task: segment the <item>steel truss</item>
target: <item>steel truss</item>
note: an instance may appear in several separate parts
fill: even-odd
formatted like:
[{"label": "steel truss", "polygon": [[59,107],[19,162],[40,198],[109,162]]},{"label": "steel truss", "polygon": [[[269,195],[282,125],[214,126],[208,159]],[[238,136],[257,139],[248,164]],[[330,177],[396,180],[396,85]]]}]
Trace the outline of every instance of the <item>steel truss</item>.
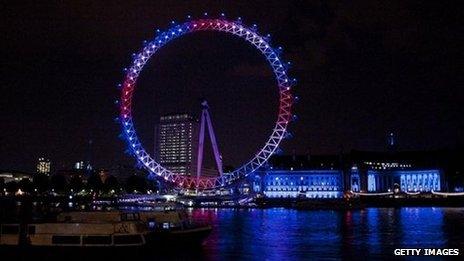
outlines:
[{"label": "steel truss", "polygon": [[[161,32],[151,41],[146,42],[142,50],[134,56],[131,67],[127,69],[121,91],[120,112],[119,119],[122,125],[124,136],[128,143],[130,150],[145,169],[152,173],[177,184],[182,187],[191,188],[210,189],[229,185],[253,172],[263,165],[276,151],[280,143],[285,136],[287,127],[292,118],[291,108],[294,100],[291,91],[295,81],[290,79],[287,73],[287,67],[279,55],[279,49],[272,48],[267,38],[259,35],[254,28],[245,27],[240,21],[231,21],[222,19],[201,19],[187,22],[173,26],[165,32]],[[132,100],[138,76],[146,63],[158,50],[171,41],[186,34],[193,33],[198,31],[214,31],[228,33],[236,36],[251,44],[263,54],[271,67],[278,85],[279,95],[279,107],[277,119],[272,133],[266,143],[253,158],[232,172],[216,177],[205,177],[199,178],[177,175],[159,164],[144,149],[136,133],[132,116]]]}]

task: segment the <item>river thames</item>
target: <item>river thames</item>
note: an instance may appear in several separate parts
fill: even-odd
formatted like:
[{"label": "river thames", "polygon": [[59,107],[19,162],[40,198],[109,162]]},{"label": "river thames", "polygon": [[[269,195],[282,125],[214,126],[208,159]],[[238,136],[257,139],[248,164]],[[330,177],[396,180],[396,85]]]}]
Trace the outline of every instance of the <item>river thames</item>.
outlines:
[{"label": "river thames", "polygon": [[[168,249],[153,249],[146,251],[134,251],[126,252],[122,255],[112,253],[104,255],[113,259],[135,258],[142,260],[165,259],[176,260],[300,260],[327,258],[332,259],[359,258],[365,257],[385,259],[394,257],[393,252],[395,248],[458,248],[461,253],[464,249],[464,208],[411,208],[368,208],[360,210],[344,211],[321,210],[304,211],[280,208],[264,209],[188,209],[194,220],[207,222],[213,225],[213,231],[201,247],[173,246]],[[25,260],[31,260],[27,253],[17,253]],[[59,255],[52,259],[63,259]]]},{"label": "river thames", "polygon": [[210,210],[194,209],[192,215],[212,222],[214,228],[213,232],[203,247],[204,257],[211,260],[237,259],[280,260],[284,259],[293,260],[299,260],[311,258],[345,258],[366,256],[384,258],[393,257],[393,249],[398,248],[459,248],[462,252],[464,244],[464,208],[368,208],[363,210],[349,211],[332,211],[328,210],[314,211],[302,211],[287,209],[260,209],[238,210],[226,209]]}]

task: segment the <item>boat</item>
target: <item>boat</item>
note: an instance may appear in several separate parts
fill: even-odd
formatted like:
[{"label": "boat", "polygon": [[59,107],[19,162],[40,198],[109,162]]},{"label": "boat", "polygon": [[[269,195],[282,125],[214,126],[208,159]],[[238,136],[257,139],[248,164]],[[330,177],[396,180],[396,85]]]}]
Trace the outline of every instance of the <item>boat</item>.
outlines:
[{"label": "boat", "polygon": [[18,224],[1,224],[0,229],[0,245],[14,247],[14,246],[41,247],[117,247],[140,246],[146,245],[147,230],[142,222],[127,220],[128,221],[110,222],[58,222],[40,223]]},{"label": "boat", "polygon": [[172,244],[184,242],[191,246],[200,245],[212,230],[211,226],[195,224],[189,220],[186,212],[173,208],[164,208],[160,211],[128,212],[117,210],[113,211],[63,212],[57,215],[56,222],[17,224],[0,224],[0,246],[52,247],[78,247],[82,248],[99,247],[154,247],[159,245]]},{"label": "boat", "polygon": [[65,212],[58,215],[58,221],[79,222],[93,222],[97,221],[114,222],[118,222],[125,221],[129,216],[131,220],[140,221],[147,230],[145,237],[146,245],[159,245],[183,243],[188,243],[188,246],[200,245],[208,236],[212,232],[212,227],[206,224],[196,223],[189,219],[187,213],[176,208],[171,205],[167,205],[161,210],[154,211],[126,212],[117,211],[95,212]]}]

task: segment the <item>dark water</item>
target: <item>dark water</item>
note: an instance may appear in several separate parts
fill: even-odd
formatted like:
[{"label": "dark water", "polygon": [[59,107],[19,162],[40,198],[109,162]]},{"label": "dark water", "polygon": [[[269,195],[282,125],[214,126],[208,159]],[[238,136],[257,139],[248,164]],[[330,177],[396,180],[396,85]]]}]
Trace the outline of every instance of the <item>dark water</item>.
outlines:
[{"label": "dark water", "polygon": [[[124,250],[123,254],[116,252],[101,252],[90,254],[95,257],[100,255],[116,260],[164,260],[168,259],[175,260],[302,260],[327,258],[332,259],[349,258],[364,259],[368,258],[385,259],[393,258],[393,249],[398,248],[459,248],[462,256],[464,249],[464,208],[373,208],[351,211],[303,211],[284,209],[193,209],[188,211],[197,220],[210,222],[213,226],[213,231],[202,247],[190,248],[181,245],[171,246],[161,249],[155,248],[143,251]],[[68,259],[74,256],[72,252],[61,255],[55,253],[54,259]],[[25,261],[35,257],[29,254],[18,253]]]},{"label": "dark water", "polygon": [[248,210],[231,210],[227,209],[215,210],[193,210],[193,216],[210,220],[214,225],[214,231],[204,246],[205,257],[215,260],[232,259],[284,260],[297,260],[313,258],[355,258],[368,257],[386,258],[393,257],[393,249],[398,248],[445,248],[454,247],[460,248],[460,252],[464,251],[464,208],[371,208],[366,210],[348,211],[301,211],[284,209]]}]

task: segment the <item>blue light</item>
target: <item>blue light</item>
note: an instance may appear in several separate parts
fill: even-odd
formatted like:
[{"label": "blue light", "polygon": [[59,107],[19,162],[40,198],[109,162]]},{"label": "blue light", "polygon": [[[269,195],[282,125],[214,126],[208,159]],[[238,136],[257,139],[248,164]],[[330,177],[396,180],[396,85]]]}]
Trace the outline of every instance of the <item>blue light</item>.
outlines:
[{"label": "blue light", "polygon": [[[289,79],[285,75],[286,66],[282,69],[277,69],[277,67],[282,68],[278,57],[274,50],[266,43],[267,39],[257,34],[254,28],[258,27],[254,23],[252,27],[244,27],[236,23],[218,19],[212,19],[206,18],[194,22],[190,21],[181,25],[176,25],[163,32],[159,35],[150,43],[152,45],[144,48],[137,59],[133,61],[133,66],[130,71],[126,76],[127,82],[123,87],[131,89],[124,89],[122,95],[123,107],[131,104],[132,91],[135,87],[135,83],[138,77],[138,74],[144,64],[156,50],[173,39],[185,32],[192,32],[198,30],[212,30],[225,31],[233,34],[245,39],[260,50],[264,55],[273,68],[278,80],[281,94],[289,84],[283,84],[283,81],[288,82]],[[127,133],[126,139],[130,140],[129,145],[133,148],[132,153],[142,154],[135,157],[147,164],[162,169],[160,174],[165,178],[170,175],[169,171],[163,168],[147,154],[138,140],[132,125],[132,117],[130,107],[121,108],[121,119],[124,121],[123,126]],[[282,113],[283,120],[282,125],[278,125],[274,130],[274,134],[279,135],[278,140],[266,143],[262,150],[257,153],[251,162],[256,163],[257,159],[268,158],[269,154],[264,154],[264,151],[270,150],[274,152],[278,151],[278,146],[283,136],[279,133],[285,133],[286,125],[292,117],[290,113]],[[232,183],[233,179],[243,177],[256,170],[255,165],[250,163],[246,166],[243,166],[232,173],[231,178],[225,177],[212,181],[211,185],[206,184],[205,187],[214,186],[220,186],[226,183]],[[281,108],[291,108],[292,99],[287,99],[282,101]],[[219,26],[224,25],[224,27],[212,27],[213,23]],[[154,172],[153,168],[148,168],[149,171]],[[247,166],[252,168],[249,172]],[[222,12],[220,16],[226,16]],[[241,21],[241,17],[238,17],[238,21]],[[172,25],[177,22],[171,21]],[[208,22],[210,26],[204,25]],[[181,181],[180,184],[187,184]],[[203,15],[207,16],[206,11]],[[155,45],[156,40],[159,44]],[[192,18],[189,14],[187,17]],[[157,28],[157,32],[161,31]]]}]

